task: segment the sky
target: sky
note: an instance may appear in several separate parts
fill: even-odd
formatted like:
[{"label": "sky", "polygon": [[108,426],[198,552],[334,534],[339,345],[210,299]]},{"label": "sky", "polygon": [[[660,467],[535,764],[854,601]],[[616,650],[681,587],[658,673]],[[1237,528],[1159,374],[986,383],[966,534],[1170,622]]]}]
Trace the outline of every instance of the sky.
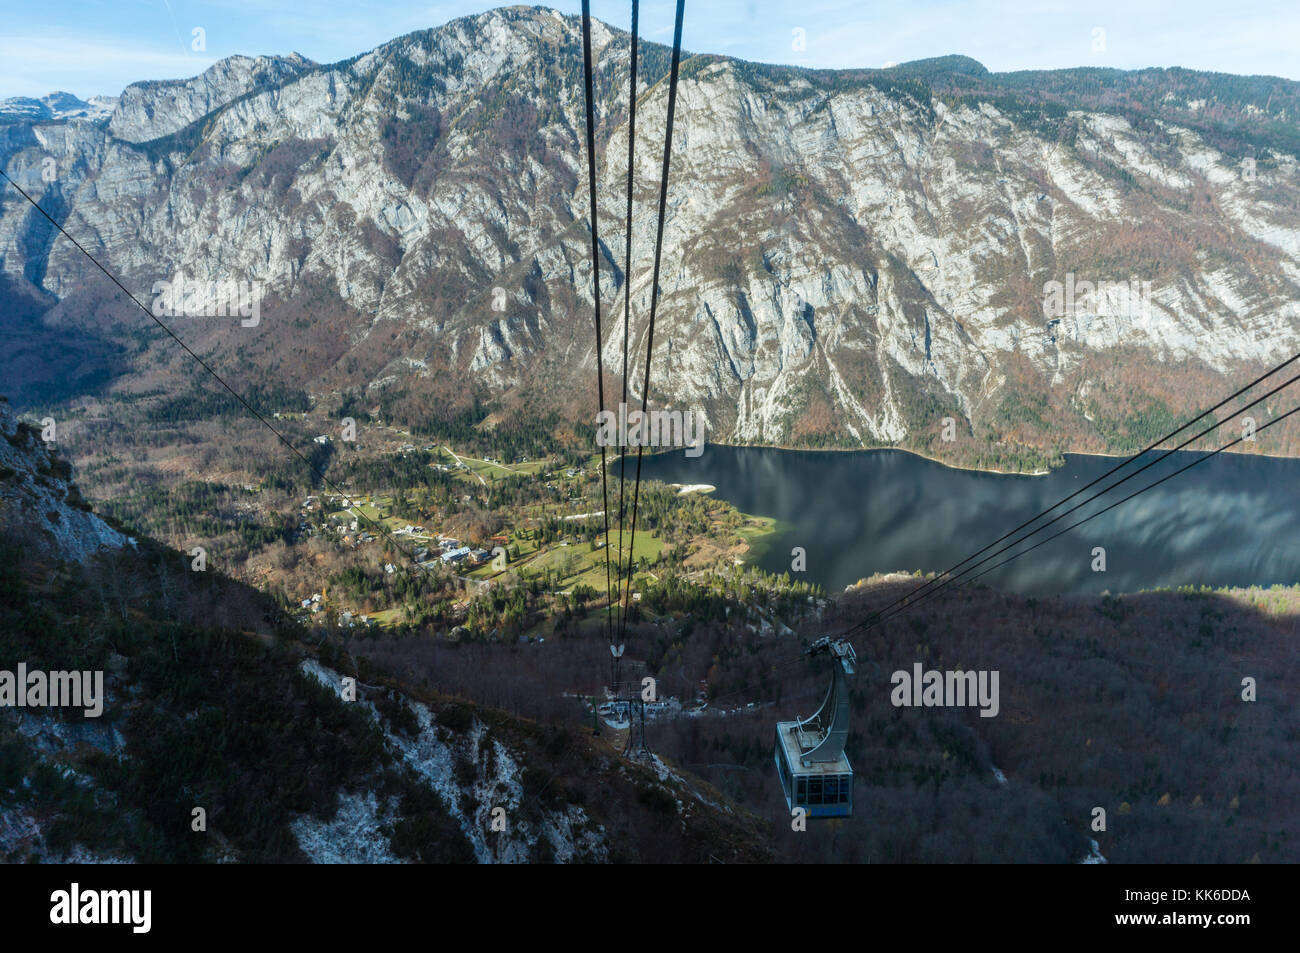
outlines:
[{"label": "sky", "polygon": [[[1132,69],[1154,66],[1178,66],[1232,73],[1277,75],[1300,81],[1300,4],[1293,0],[899,0],[887,4],[862,0],[695,0],[687,3],[683,45],[692,52],[714,52],[764,62],[833,68],[870,67],[956,53],[973,57],[993,71],[1096,66]],[[67,91],[84,98],[97,94],[116,95],[131,81],[192,77],[225,56],[298,53],[318,62],[333,62],[361,53],[397,36],[501,5],[481,2],[406,3],[353,0],[1,0],[14,8],[0,23],[0,98]],[[647,39],[671,44],[674,2],[647,0],[641,4],[641,35]],[[593,15],[625,30],[630,22],[630,2],[592,2]],[[555,2],[550,5],[566,13],[580,13],[581,2]]]}]

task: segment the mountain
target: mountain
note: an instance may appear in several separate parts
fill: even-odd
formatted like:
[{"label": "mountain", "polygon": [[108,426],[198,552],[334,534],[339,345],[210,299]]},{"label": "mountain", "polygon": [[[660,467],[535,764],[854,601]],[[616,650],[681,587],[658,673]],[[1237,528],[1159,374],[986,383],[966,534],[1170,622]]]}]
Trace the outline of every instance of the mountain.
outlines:
[{"label": "mountain", "polygon": [[[969,57],[942,57],[879,70],[809,70],[686,53],[679,87],[651,401],[704,413],[710,441],[812,446],[902,445],[981,465],[1037,466],[1062,450],[1127,451],[1300,348],[1300,83],[1171,69],[991,73]],[[122,93],[105,125],[10,116],[0,127],[0,165],[148,306],[169,280],[258,282],[260,309],[255,326],[228,317],[171,319],[177,335],[243,386],[267,385],[334,404],[359,392],[428,427],[510,419],[512,415],[594,422],[595,374],[579,20],[542,8],[507,7],[401,37],[353,59],[324,66],[299,58],[230,58],[191,81],[135,84]],[[191,376],[187,358],[9,187],[0,212],[1,371],[21,406],[56,402],[87,393],[154,395]],[[621,363],[628,35],[597,22],[594,33],[608,394]],[[641,44],[630,344],[644,351],[669,51]],[[1300,453],[1300,432],[1285,424],[1260,437],[1262,450]],[[955,441],[943,441],[944,418],[962,422]],[[639,397],[640,359],[633,361],[630,390]]]},{"label": "mountain", "polygon": [[99,124],[111,115],[119,97],[92,96],[89,100],[82,100],[72,94],[59,91],[41,98],[17,97],[0,100],[0,121],[64,121],[72,119],[80,119]]}]

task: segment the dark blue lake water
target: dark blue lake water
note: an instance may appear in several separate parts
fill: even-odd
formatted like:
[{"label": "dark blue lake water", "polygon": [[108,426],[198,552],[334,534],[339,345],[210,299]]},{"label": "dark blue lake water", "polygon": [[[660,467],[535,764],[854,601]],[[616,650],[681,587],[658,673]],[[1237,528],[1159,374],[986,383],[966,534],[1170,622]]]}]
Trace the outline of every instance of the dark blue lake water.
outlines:
[{"label": "dark blue lake water", "polygon": [[[716,495],[748,513],[774,517],[789,525],[758,562],[773,572],[790,571],[793,546],[806,549],[806,578],[834,591],[875,572],[946,569],[1096,478],[1124,459],[1068,455],[1066,467],[1045,476],[1001,475],[958,470],[900,451],[821,452],[710,446],[696,459],[677,451],[644,458],[642,478],[677,483],[714,484]],[[980,583],[1022,593],[1126,591],[1185,585],[1265,585],[1300,582],[1300,461],[1222,453],[1125,504],[981,577]],[[974,575],[1203,455],[1179,452],[1127,482],[1095,503],[1073,512],[1028,541],[972,570]],[[1054,511],[1037,526],[1158,456],[1152,454]],[[1105,548],[1106,572],[1094,572],[1094,547]]]}]

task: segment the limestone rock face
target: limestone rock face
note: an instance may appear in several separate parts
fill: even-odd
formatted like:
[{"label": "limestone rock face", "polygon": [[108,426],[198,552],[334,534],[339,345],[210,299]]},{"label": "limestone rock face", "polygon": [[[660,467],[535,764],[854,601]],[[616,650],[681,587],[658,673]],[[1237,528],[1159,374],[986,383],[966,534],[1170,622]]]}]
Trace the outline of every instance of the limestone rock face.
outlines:
[{"label": "limestone rock face", "polygon": [[70,472],[42,439],[39,431],[20,425],[11,412],[7,402],[0,401],[0,537],[25,545],[31,555],[52,559],[83,562],[103,549],[117,550],[128,543],[127,537],[111,527],[89,510],[70,481]]},{"label": "limestone rock face", "polygon": [[116,138],[137,143],[149,141],[178,131],[238,98],[261,88],[274,88],[315,64],[296,54],[286,57],[257,57],[235,56],[219,61],[201,75],[186,81],[148,82],[133,84],[125,89],[117,101],[108,122],[108,132]]}]

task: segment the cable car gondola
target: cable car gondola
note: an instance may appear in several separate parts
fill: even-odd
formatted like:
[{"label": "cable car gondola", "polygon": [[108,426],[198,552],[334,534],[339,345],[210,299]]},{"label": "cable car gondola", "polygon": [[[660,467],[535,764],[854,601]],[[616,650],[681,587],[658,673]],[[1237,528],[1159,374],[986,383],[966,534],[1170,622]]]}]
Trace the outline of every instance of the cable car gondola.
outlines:
[{"label": "cable car gondola", "polygon": [[809,655],[828,654],[833,662],[831,687],[820,709],[808,718],[778,723],[776,727],[775,762],[789,809],[804,808],[808,817],[839,817],[852,815],[853,771],[844,749],[848,734],[849,699],[845,676],[856,673],[856,655],[849,641],[828,636],[816,641],[808,650]]}]

